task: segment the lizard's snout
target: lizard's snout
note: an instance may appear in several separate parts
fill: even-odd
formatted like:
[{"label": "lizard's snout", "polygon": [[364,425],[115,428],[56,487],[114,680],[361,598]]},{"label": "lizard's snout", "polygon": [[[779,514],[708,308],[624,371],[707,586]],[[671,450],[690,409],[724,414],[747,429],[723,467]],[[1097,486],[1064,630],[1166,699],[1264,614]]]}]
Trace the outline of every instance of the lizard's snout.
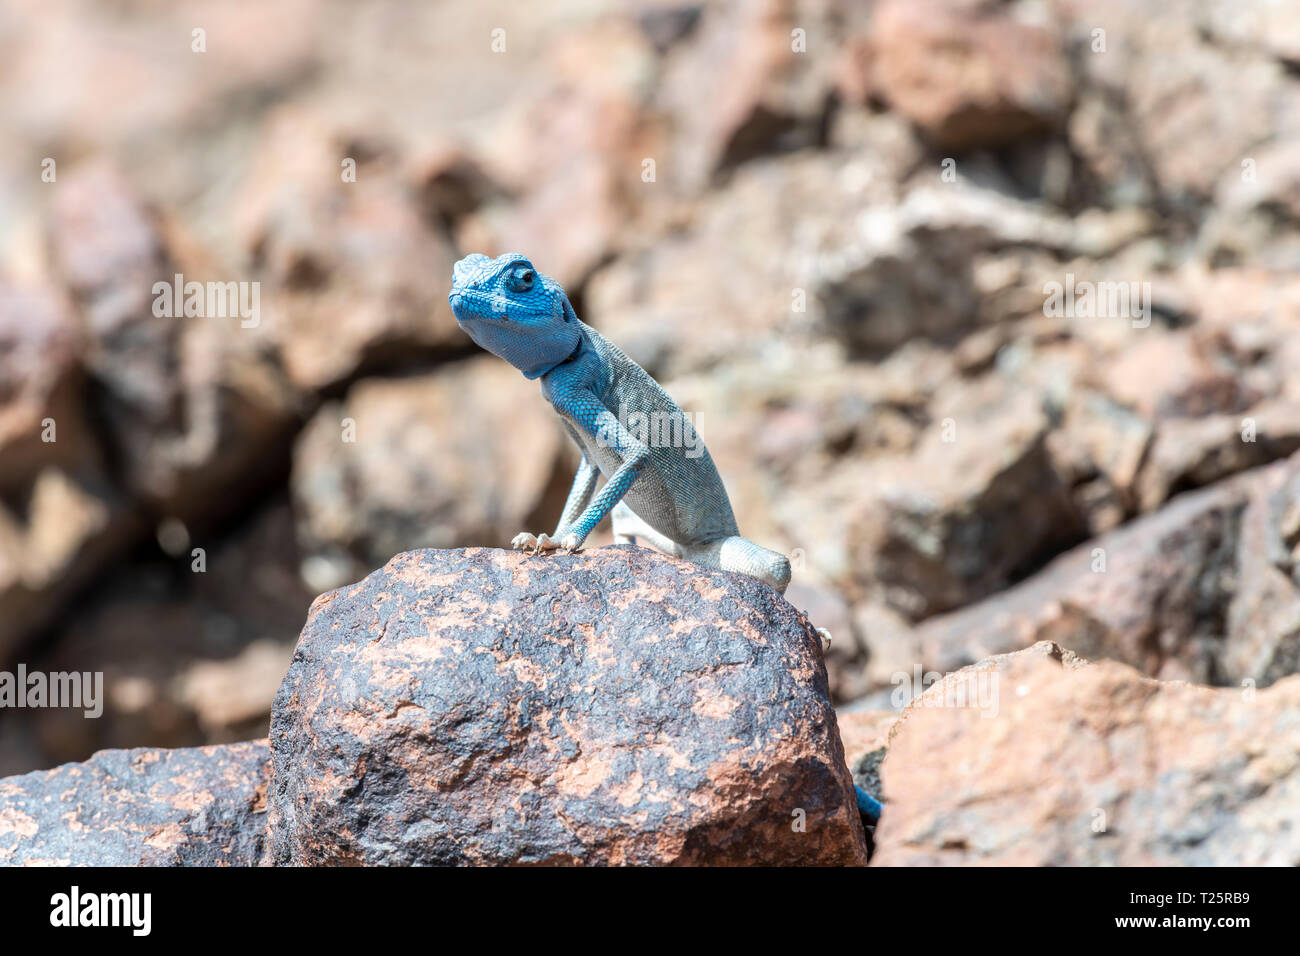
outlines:
[{"label": "lizard's snout", "polygon": [[491,261],[486,255],[475,253],[466,256],[455,263],[453,267],[453,286],[474,288],[477,284],[477,278],[483,271],[483,266]]}]

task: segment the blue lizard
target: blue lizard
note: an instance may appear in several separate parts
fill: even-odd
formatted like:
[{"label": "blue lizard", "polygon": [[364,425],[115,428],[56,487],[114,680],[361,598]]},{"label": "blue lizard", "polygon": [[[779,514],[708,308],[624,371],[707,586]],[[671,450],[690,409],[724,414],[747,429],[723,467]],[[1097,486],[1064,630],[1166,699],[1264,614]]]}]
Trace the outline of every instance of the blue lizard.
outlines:
[{"label": "blue lizard", "polygon": [[[494,258],[474,253],[455,263],[449,301],[459,325],[478,345],[511,363],[529,379],[541,379],[541,388],[583,455],[554,534],[519,533],[510,543],[515,550],[575,552],[605,517],[611,516],[615,540],[627,544],[641,536],[661,551],[707,567],[747,574],[784,593],[791,576],[789,558],[741,537],[721,478],[687,416],[649,374],[590,326],[580,321],[560,283],[541,273],[523,255],[507,254]],[[858,807],[872,821],[879,815],[879,803],[859,789]],[[598,493],[595,488],[601,475],[607,480]]]}]

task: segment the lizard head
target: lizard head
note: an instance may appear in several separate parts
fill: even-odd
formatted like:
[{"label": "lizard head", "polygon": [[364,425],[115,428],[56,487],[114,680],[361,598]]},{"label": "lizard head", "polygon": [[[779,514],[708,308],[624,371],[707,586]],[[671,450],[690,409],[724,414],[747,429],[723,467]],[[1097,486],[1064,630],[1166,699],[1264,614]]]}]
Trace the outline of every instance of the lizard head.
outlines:
[{"label": "lizard head", "polygon": [[449,301],[458,323],[478,345],[509,362],[531,379],[536,378],[570,357],[579,346],[582,336],[577,316],[562,287],[553,279],[537,271],[529,260],[517,254],[506,254],[493,259],[481,254],[472,254],[455,263]]}]

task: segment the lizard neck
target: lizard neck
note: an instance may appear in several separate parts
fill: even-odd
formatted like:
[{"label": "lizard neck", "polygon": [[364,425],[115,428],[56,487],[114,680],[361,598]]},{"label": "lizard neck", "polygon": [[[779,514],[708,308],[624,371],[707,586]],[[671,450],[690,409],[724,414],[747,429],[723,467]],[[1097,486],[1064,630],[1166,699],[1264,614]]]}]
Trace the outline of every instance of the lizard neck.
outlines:
[{"label": "lizard neck", "polygon": [[548,374],[557,368],[575,359],[582,350],[586,341],[585,336],[579,336],[572,351],[564,358],[554,363],[535,367],[522,372],[527,379],[532,380]]}]

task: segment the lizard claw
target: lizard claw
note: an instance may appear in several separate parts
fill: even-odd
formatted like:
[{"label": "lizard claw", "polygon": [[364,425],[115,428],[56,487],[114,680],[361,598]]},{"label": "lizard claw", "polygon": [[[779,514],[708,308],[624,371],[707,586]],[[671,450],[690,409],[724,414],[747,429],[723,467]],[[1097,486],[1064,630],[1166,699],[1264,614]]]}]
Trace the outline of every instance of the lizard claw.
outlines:
[{"label": "lizard claw", "polygon": [[535,555],[561,548],[561,542],[543,533],[536,536],[523,532],[514,537],[511,543],[511,547],[516,550],[530,550]]},{"label": "lizard claw", "polygon": [[823,654],[824,653],[829,650],[832,642],[832,636],[828,629],[821,627],[815,628],[821,638]]},{"label": "lizard claw", "polygon": [[576,533],[571,532],[565,536],[559,546],[564,552],[572,554],[581,548],[582,542],[578,537]]}]

